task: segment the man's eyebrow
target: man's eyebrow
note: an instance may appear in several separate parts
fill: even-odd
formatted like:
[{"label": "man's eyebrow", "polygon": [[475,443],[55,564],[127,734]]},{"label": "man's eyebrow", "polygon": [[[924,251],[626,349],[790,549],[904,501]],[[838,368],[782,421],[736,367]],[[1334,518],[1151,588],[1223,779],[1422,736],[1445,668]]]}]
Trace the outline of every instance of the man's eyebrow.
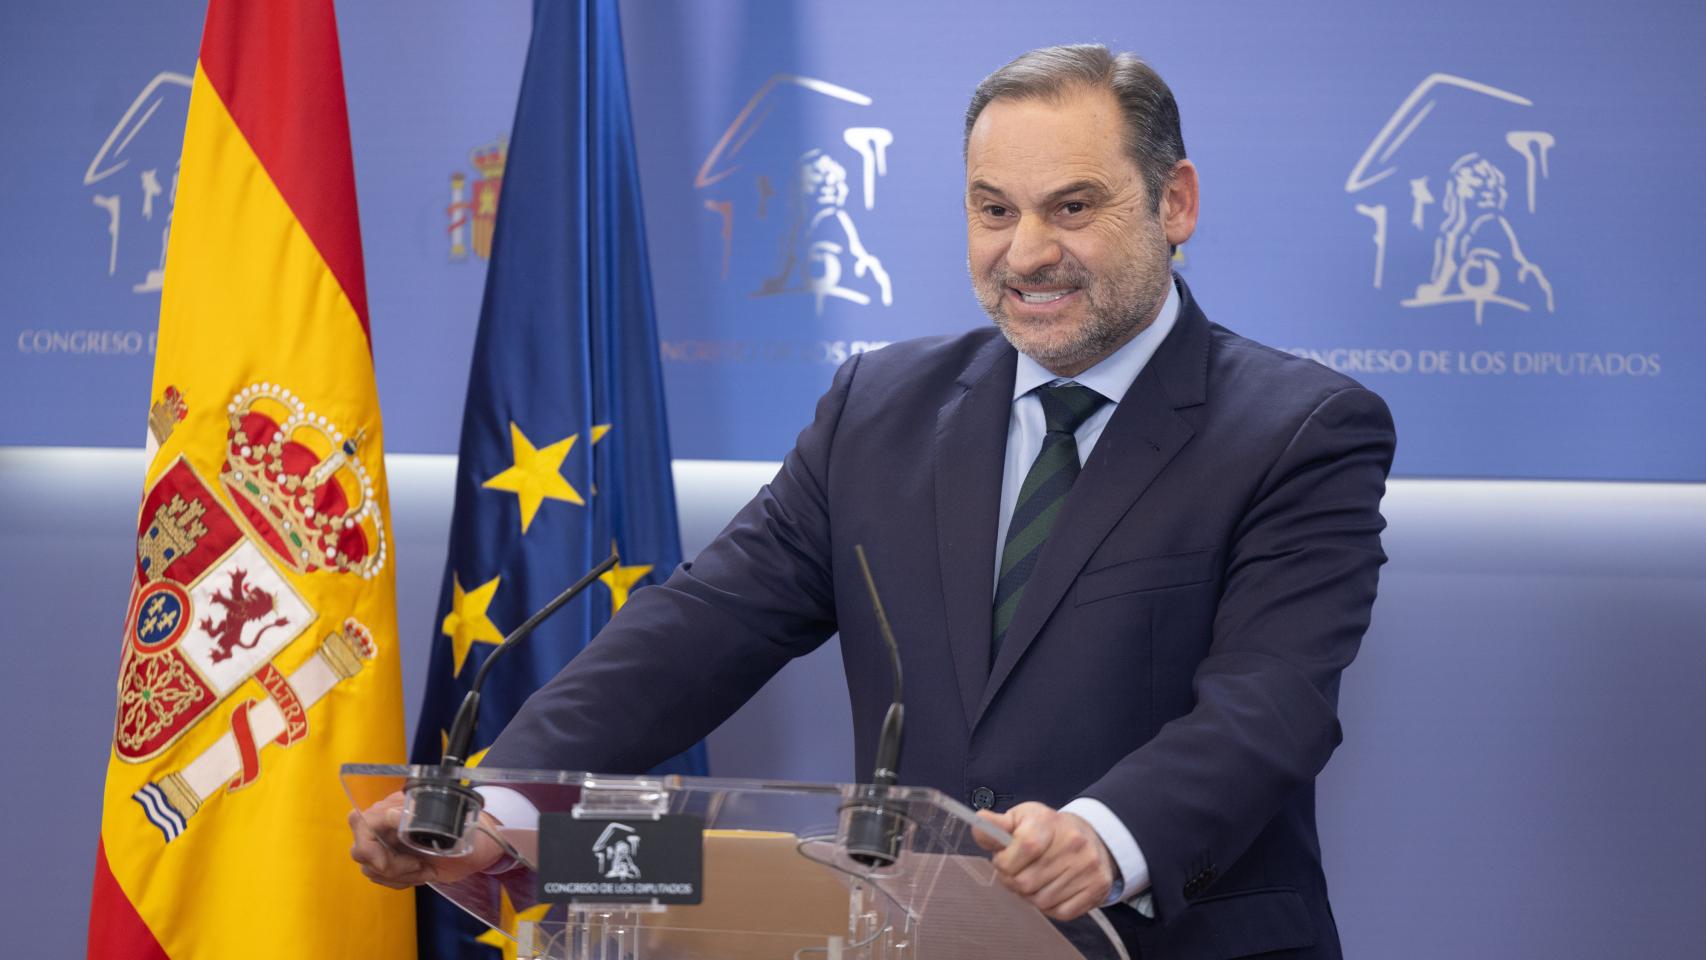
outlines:
[{"label": "man's eyebrow", "polygon": [[1045,202],[1052,203],[1063,199],[1074,194],[1085,193],[1097,198],[1105,196],[1108,191],[1100,182],[1088,179],[1082,179],[1068,184],[1049,193],[1045,198]]},{"label": "man's eyebrow", "polygon": [[[1108,191],[1104,185],[1097,181],[1089,179],[1081,179],[1065,185],[1050,192],[1044,199],[1044,204],[1052,204],[1074,194],[1088,194],[1098,199],[1107,195]],[[969,184],[968,194],[984,193],[996,198],[1005,199],[1005,194],[996,186],[980,179]]]}]

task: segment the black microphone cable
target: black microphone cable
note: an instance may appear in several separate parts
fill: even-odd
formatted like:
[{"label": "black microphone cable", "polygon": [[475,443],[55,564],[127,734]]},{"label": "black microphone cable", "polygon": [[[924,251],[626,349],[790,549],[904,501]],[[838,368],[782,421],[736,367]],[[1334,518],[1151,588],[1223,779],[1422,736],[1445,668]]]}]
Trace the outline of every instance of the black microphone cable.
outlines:
[{"label": "black microphone cable", "polygon": [[537,627],[619,562],[619,556],[613,549],[612,554],[513,630],[481,664],[452,724],[439,765],[430,776],[411,779],[403,789],[410,802],[401,832],[405,843],[419,850],[441,854],[461,853],[467,824],[484,807],[480,796],[453,774],[465,764],[477,721],[481,690],[497,658],[532,634]]}]

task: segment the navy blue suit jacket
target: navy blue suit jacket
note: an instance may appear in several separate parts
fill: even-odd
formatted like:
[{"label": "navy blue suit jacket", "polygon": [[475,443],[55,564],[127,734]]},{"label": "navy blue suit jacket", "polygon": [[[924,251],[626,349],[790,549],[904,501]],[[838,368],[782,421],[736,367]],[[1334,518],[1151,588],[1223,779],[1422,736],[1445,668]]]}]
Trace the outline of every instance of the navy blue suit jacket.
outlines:
[{"label": "navy blue suit jacket", "polygon": [[532,698],[491,749],[485,765],[641,772],[706,735],[784,665],[839,631],[854,717],[857,771],[869,770],[890,689],[889,667],[851,548],[864,544],[901,647],[909,697],[900,782],[934,787],[969,802],[986,787],[999,810],[1030,799],[1059,807],[1079,795],[1102,800],[1130,830],[1149,862],[1157,919],[1149,923],[1124,906],[1109,913],[1144,957],[1339,956],[1315,829],[1313,780],[1341,738],[1335,707],[1340,673],[1357,651],[1375,597],[1383,522],[1378,509],[1395,444],[1391,417],[1380,398],[1326,367],[1248,341],[1208,321],[1186,289],[1177,324],[1115,410],[1064,506],[994,664],[989,661],[998,500],[1017,354],[993,329],[895,344],[847,361],[777,475],[700,555],[659,586],[640,590],[585,652]]}]

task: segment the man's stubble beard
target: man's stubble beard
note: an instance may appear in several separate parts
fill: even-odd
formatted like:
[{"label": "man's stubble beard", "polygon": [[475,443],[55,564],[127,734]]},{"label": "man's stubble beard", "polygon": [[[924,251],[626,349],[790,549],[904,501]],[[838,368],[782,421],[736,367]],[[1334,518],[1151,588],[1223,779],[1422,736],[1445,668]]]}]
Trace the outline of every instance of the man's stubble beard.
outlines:
[{"label": "man's stubble beard", "polygon": [[[999,263],[984,276],[972,275],[974,291],[983,308],[1009,343],[1050,371],[1083,371],[1121,346],[1155,318],[1166,299],[1171,278],[1171,251],[1157,220],[1146,223],[1137,254],[1112,274],[1093,275],[1068,254],[1059,263],[1023,277],[1008,273]],[[1007,289],[1016,286],[1068,286],[1080,288],[1085,299],[1083,323],[1076,329],[1053,337],[1007,315]]]}]

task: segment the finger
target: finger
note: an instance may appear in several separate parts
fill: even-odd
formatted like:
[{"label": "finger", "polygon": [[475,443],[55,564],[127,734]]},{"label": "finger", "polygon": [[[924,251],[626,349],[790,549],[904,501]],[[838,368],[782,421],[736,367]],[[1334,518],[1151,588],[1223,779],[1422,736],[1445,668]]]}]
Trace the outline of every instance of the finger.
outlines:
[{"label": "finger", "polygon": [[[1036,857],[1013,871],[1008,877],[1010,887],[1028,899],[1069,871],[1072,863],[1062,848],[1072,835],[1068,832],[1056,830],[1059,824],[1051,819],[1033,818],[1021,824],[1015,834],[1016,840],[1022,836],[1028,840],[1035,839],[1046,844]],[[1046,838],[1043,829],[1046,822]]]},{"label": "finger", "polygon": [[421,882],[429,871],[428,867],[416,858],[393,851],[380,844],[372,844],[353,851],[351,856],[361,867],[364,873],[374,879],[411,885]]},{"label": "finger", "polygon": [[1060,921],[1068,921],[1078,919],[1097,907],[1101,906],[1106,894],[1099,897],[1092,891],[1087,891],[1077,895],[1054,907],[1043,912],[1052,919]]},{"label": "finger", "polygon": [[357,862],[361,863],[363,872],[369,878],[387,885],[412,886],[434,881],[437,877],[436,865],[423,858],[381,848],[378,854],[365,859],[357,858]]},{"label": "finger", "polygon": [[399,806],[377,806],[368,812],[368,820],[378,834],[388,839],[396,836],[399,830],[403,816],[403,809]]},{"label": "finger", "polygon": [[351,857],[358,863],[380,870],[387,869],[390,856],[390,850],[364,825],[360,828],[351,847]]},{"label": "finger", "polygon": [[390,885],[410,886],[430,880],[433,867],[422,859],[386,841],[385,837],[374,830],[370,818],[365,818],[355,826],[356,838],[351,848],[351,857],[372,880]]},{"label": "finger", "polygon": [[1051,885],[1071,875],[1071,864],[1063,859],[1046,854],[1016,873],[1000,877],[1007,887],[1034,904],[1037,895]]},{"label": "finger", "polygon": [[383,809],[377,806],[365,812],[364,817],[365,831],[375,844],[395,854],[409,855],[408,849],[400,840],[401,809],[395,808]]},{"label": "finger", "polygon": [[383,810],[377,807],[362,811],[353,811],[348,818],[353,837],[358,841],[366,839],[383,844],[395,839],[401,811],[393,810]]},{"label": "finger", "polygon": [[1083,871],[1073,869],[1071,864],[1063,864],[1063,869],[1045,881],[1037,884],[1027,899],[1040,911],[1048,913],[1076,898],[1088,894],[1088,888],[1095,884],[1094,878],[1086,876]]},{"label": "finger", "polygon": [[1019,805],[1008,813],[1015,826],[1010,831],[1014,838],[1013,842],[994,857],[992,861],[1000,872],[1015,877],[1045,854],[1054,841],[1053,811],[1040,804],[1029,803]]},{"label": "finger", "polygon": [[433,879],[433,867],[410,854],[396,843],[404,799],[401,793],[393,793],[363,810],[352,811],[347,818],[352,837],[350,856],[360,868],[363,875],[374,882],[395,889],[405,889]]},{"label": "finger", "polygon": [[[979,829],[974,825],[971,832],[974,840],[982,849],[992,852],[998,852],[1006,846],[1005,842],[983,830]],[[985,810],[978,812],[978,818],[996,828],[1010,833],[1010,819],[1005,815]]]},{"label": "finger", "polygon": [[363,867],[362,872],[365,877],[375,883],[393,889],[408,889],[418,885],[417,883],[400,879],[384,874],[376,872],[367,867]]},{"label": "finger", "polygon": [[382,842],[372,822],[362,812],[355,812],[350,815],[349,821],[352,837],[352,842],[358,845],[378,843]]},{"label": "finger", "polygon": [[1111,878],[1099,863],[1077,865],[1064,871],[1029,898],[1032,905],[1051,918],[1060,920],[1073,919],[1106,902],[1111,889]]}]

